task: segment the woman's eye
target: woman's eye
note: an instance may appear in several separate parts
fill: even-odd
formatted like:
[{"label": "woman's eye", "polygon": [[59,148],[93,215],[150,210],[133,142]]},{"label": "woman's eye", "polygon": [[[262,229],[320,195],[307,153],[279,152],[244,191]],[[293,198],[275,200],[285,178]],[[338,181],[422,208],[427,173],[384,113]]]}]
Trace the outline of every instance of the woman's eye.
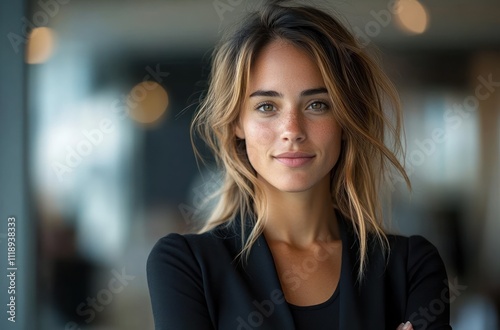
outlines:
[{"label": "woman's eye", "polygon": [[314,102],[310,104],[308,108],[309,109],[317,111],[322,111],[328,109],[328,107],[325,103],[321,102]]},{"label": "woman's eye", "polygon": [[275,107],[271,104],[265,103],[267,104],[261,104],[261,105],[257,107],[257,110],[264,112],[270,112],[274,111]]}]

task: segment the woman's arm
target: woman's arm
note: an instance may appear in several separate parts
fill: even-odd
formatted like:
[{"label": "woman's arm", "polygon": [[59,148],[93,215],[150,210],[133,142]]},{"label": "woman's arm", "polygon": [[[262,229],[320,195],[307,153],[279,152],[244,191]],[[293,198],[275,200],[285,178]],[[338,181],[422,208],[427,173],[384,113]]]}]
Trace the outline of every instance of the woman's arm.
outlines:
[{"label": "woman's arm", "polygon": [[171,234],[159,240],[150,253],[147,263],[147,276],[156,330],[177,329],[191,329],[204,330],[214,329],[209,314],[205,298],[201,272],[198,264],[185,238],[178,234]]},{"label": "woman's arm", "polygon": [[406,320],[410,321],[415,330],[447,329],[451,329],[449,322],[450,318],[450,301],[447,274],[444,264],[437,250],[431,243],[421,236],[411,236],[408,241],[408,261],[407,265],[408,283],[408,296],[406,314]]}]

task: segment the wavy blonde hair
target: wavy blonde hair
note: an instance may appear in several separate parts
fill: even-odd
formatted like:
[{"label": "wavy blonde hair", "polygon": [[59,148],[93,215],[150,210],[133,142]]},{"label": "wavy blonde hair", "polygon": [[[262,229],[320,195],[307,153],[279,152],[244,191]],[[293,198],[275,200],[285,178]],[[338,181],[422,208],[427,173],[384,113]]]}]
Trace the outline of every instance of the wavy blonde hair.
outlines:
[{"label": "wavy blonde hair", "polygon": [[[242,254],[247,256],[252,246],[263,231],[266,217],[266,201],[257,181],[256,173],[247,159],[244,140],[236,138],[235,128],[246,93],[252,64],[258,53],[264,46],[275,40],[284,40],[306,51],[318,65],[330,96],[336,106],[332,109],[344,133],[340,157],[331,174],[331,194],[333,205],[343,216],[351,221],[360,243],[358,276],[361,280],[367,259],[367,247],[370,232],[377,237],[386,252],[388,248],[388,242],[383,226],[381,202],[379,196],[379,188],[386,179],[390,168],[397,169],[410,187],[408,177],[397,156],[404,153],[400,137],[401,129],[401,113],[398,95],[389,79],[348,30],[331,15],[313,7],[301,5],[289,5],[283,1],[273,1],[257,11],[248,15],[239,28],[226,36],[214,50],[208,89],[193,120],[191,128],[193,142],[196,134],[200,136],[212,151],[224,175],[223,183],[216,195],[218,199],[209,219],[200,232],[204,232],[224,223],[229,224],[239,218],[242,223]],[[385,139],[392,142],[390,148],[384,143]],[[193,143],[195,154],[201,155]],[[251,226],[246,228],[249,220]]]}]

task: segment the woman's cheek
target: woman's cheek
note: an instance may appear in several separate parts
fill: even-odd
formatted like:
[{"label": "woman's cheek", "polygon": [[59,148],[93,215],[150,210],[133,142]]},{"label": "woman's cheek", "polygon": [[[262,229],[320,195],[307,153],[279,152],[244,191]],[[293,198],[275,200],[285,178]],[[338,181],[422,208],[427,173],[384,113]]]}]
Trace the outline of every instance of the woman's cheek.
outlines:
[{"label": "woman's cheek", "polygon": [[256,147],[270,145],[274,142],[274,134],[271,123],[263,122],[255,122],[250,125],[247,129],[247,141],[250,136],[252,141],[251,143],[256,145]]},{"label": "woman's cheek", "polygon": [[251,125],[247,125],[245,129],[245,133],[247,154],[250,162],[254,168],[259,167],[259,163],[271,154],[272,150],[270,150],[274,138],[274,134],[271,128],[267,124],[263,123],[252,123]]}]

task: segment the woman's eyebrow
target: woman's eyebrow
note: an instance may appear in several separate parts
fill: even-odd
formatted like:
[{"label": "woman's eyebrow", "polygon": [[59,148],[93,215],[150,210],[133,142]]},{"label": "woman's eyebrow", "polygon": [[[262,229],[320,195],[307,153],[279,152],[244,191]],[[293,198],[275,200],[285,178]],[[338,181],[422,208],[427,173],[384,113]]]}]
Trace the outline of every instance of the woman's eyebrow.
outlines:
[{"label": "woman's eyebrow", "polygon": [[[248,97],[255,97],[259,96],[266,97],[278,97],[283,98],[283,94],[276,91],[270,90],[258,90],[254,92]],[[326,88],[322,87],[321,88],[317,88],[309,89],[305,90],[300,93],[300,96],[310,96],[318,94],[327,94],[328,92]]]},{"label": "woman's eyebrow", "polygon": [[269,90],[258,90],[254,92],[248,97],[264,96],[262,97],[278,97],[283,98],[283,94],[280,93],[275,91]]},{"label": "woman's eyebrow", "polygon": [[328,90],[326,88],[322,87],[321,88],[317,88],[305,90],[301,92],[301,96],[310,96],[318,94],[328,94]]}]

